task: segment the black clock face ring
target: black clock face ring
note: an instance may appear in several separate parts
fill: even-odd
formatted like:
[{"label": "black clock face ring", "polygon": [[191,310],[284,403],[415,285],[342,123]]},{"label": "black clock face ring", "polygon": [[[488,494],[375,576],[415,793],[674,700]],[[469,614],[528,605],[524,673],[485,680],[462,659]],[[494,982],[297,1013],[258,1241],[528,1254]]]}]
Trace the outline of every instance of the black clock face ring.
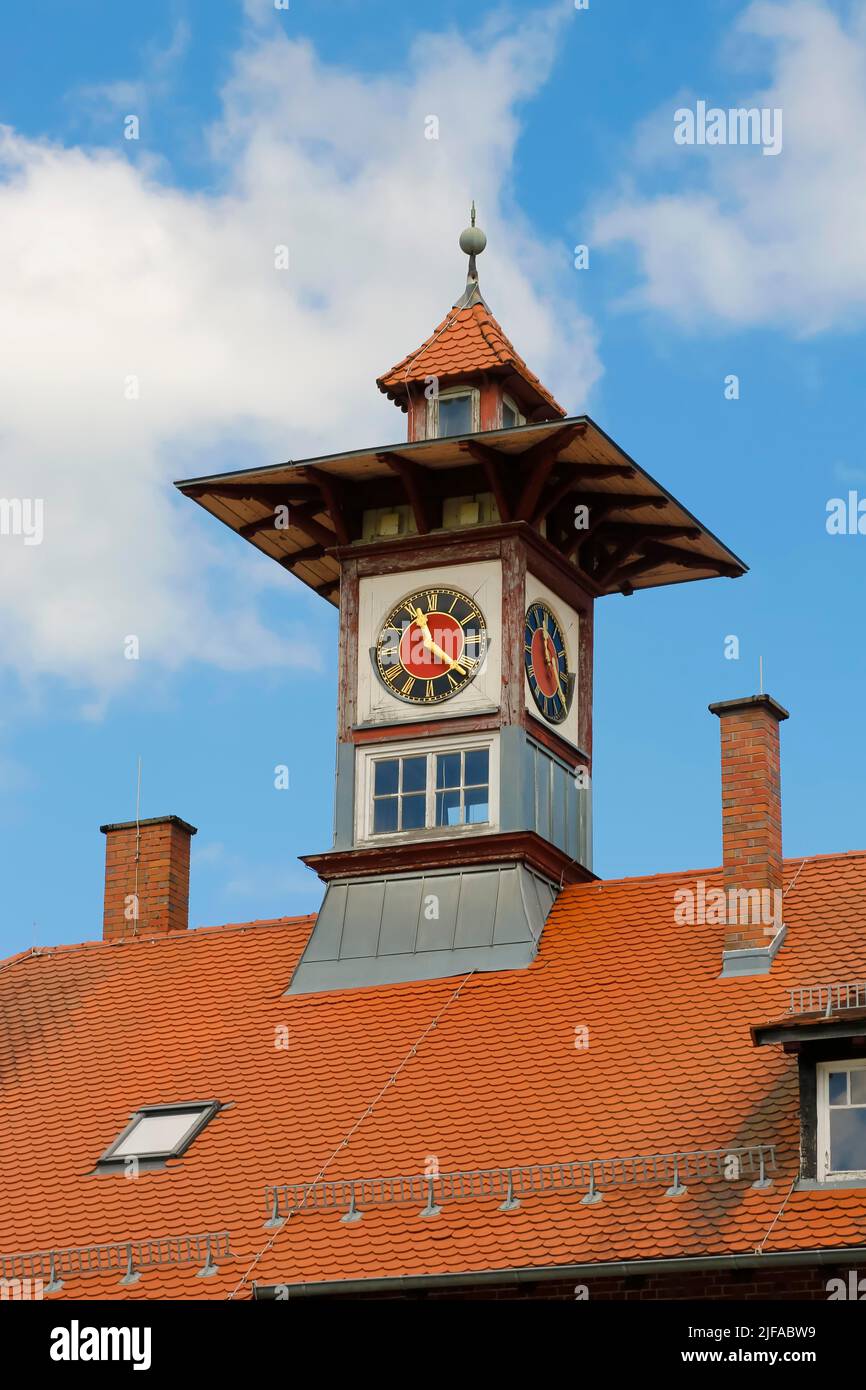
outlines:
[{"label": "black clock face ring", "polygon": [[527,678],[535,705],[547,721],[554,724],[562,723],[570,712],[574,688],[574,675],[568,670],[568,655],[562,627],[552,610],[542,601],[534,601],[527,609],[524,628],[524,659]]},{"label": "black clock face ring", "polygon": [[446,701],[467,687],[475,677],[486,654],[488,637],[485,619],[474,598],[451,586],[431,587],[416,591],[403,599],[385,616],[372,654],[379,678],[392,695],[411,704],[432,705]]}]

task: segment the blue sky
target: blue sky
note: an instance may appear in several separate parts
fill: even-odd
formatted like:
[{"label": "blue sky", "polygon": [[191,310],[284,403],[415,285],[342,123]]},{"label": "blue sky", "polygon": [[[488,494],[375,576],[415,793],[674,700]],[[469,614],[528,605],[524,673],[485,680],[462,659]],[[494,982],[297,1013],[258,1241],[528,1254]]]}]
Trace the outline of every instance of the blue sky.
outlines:
[{"label": "blue sky", "polygon": [[[36,0],[3,13],[0,52],[0,284],[6,328],[0,354],[0,493],[45,498],[45,539],[39,547],[0,537],[0,851],[3,883],[0,952],[100,936],[104,822],[134,815],[136,758],[143,757],[143,815],[176,813],[198,825],[190,902],[194,925],[311,911],[320,885],[296,858],[330,846],[336,687],[336,614],[172,490],[174,478],[401,439],[405,420],[375,392],[374,377],[424,338],[459,292],[465,264],[455,244],[473,195],[490,244],[480,264],[482,289],[507,333],[570,410],[587,412],[752,567],[748,576],[602,600],[596,611],[595,869],[605,876],[714,865],[720,858],[718,727],[706,704],[755,691],[763,655],[766,688],[792,712],[782,734],[785,849],[792,856],[863,847],[864,536],[827,535],[827,500],[866,488],[866,427],[862,412],[866,281],[866,7],[860,3],[626,3],[483,5],[410,6],[357,0],[225,3],[155,0],[144,6]],[[764,105],[784,112],[783,149],[675,146],[674,111],[702,99],[718,107]],[[274,244],[290,246],[289,275],[273,271]],[[141,660],[123,660],[123,637],[141,635]],[[589,269],[573,269],[575,244],[590,246]],[[427,114],[440,116],[440,140],[424,141]],[[289,765],[289,791],[275,790],[273,768]],[[724,659],[727,635],[739,637],[740,660]],[[724,398],[727,375],[739,377],[739,400]],[[139,140],[123,138],[128,115],[139,118]]]}]

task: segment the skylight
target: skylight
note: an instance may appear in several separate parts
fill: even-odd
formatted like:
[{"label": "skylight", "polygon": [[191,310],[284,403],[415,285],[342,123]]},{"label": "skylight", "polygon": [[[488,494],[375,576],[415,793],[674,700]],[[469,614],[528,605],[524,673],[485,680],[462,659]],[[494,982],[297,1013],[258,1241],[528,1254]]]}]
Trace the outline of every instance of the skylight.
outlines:
[{"label": "skylight", "polygon": [[130,1159],[157,1160],[180,1156],[218,1109],[218,1103],[210,1101],[143,1107],[132,1116],[129,1123],[117,1139],[101,1156],[100,1162],[120,1162]]}]

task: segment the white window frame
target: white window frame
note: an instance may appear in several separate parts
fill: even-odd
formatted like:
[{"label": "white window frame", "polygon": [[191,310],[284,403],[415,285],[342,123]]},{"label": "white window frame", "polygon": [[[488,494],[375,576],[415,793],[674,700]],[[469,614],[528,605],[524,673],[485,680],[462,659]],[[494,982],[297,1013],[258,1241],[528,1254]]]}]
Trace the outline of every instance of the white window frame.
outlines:
[{"label": "white window frame", "polygon": [[856,1059],[848,1060],[839,1059],[816,1063],[816,1099],[817,1107],[816,1152],[817,1157],[816,1172],[819,1181],[842,1183],[852,1180],[866,1179],[866,1169],[835,1170],[830,1167],[830,1129],[829,1074],[835,1071],[850,1071],[866,1069],[866,1059]]},{"label": "white window frame", "polygon": [[[500,424],[502,428],[516,428],[526,424],[526,418],[510,395],[503,393],[502,400],[502,409],[500,417]],[[506,426],[504,420],[504,408],[506,405],[513,410],[517,418],[514,426]]]},{"label": "white window frame", "polygon": [[445,389],[430,397],[427,403],[427,438],[439,438],[439,400],[469,395],[471,403],[471,433],[476,433],[480,431],[480,391],[477,387],[465,386],[457,386]]},{"label": "white window frame", "polygon": [[[423,738],[394,744],[366,745],[359,749],[356,756],[355,843],[371,844],[405,843],[421,839],[434,839],[459,835],[490,834],[498,829],[499,815],[499,742],[495,733],[438,739]],[[435,826],[435,777],[436,755],[444,753],[455,753],[475,750],[488,750],[488,795],[489,819],[483,823],[454,826]],[[374,766],[377,761],[412,756],[427,756],[427,779],[425,829],[373,833],[373,804]]]}]

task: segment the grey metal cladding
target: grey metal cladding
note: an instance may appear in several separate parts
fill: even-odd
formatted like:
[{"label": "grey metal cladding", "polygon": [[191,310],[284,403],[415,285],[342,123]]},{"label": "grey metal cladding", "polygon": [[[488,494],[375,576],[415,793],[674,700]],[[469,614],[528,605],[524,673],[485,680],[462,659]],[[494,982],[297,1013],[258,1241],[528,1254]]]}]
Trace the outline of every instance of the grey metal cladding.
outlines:
[{"label": "grey metal cladding", "polygon": [[376,954],[380,956],[411,953],[415,950],[421,908],[423,881],[419,879],[392,879],[385,894],[378,948]]},{"label": "grey metal cladding", "polygon": [[458,913],[462,875],[458,872],[439,874],[428,874],[424,876],[423,885],[425,908],[419,923],[417,950],[447,950],[453,947]]},{"label": "grey metal cladding", "polygon": [[384,904],[387,880],[371,879],[348,885],[348,894],[339,957],[359,958],[377,954]]},{"label": "grey metal cladding", "polygon": [[498,899],[500,873],[497,869],[473,874],[461,875],[461,886],[454,941],[456,947],[488,946],[493,942]]},{"label": "grey metal cladding", "polygon": [[525,968],[535,956],[544,923],[559,889],[519,863],[435,872],[352,879],[329,884],[315,925],[287,993],[305,993],[455,976],[472,970],[485,971]]},{"label": "grey metal cladding", "polygon": [[331,885],[326,893],[318,914],[314,930],[309,939],[304,954],[306,959],[312,961],[333,959],[339,957],[348,893],[347,883],[338,882]]}]

